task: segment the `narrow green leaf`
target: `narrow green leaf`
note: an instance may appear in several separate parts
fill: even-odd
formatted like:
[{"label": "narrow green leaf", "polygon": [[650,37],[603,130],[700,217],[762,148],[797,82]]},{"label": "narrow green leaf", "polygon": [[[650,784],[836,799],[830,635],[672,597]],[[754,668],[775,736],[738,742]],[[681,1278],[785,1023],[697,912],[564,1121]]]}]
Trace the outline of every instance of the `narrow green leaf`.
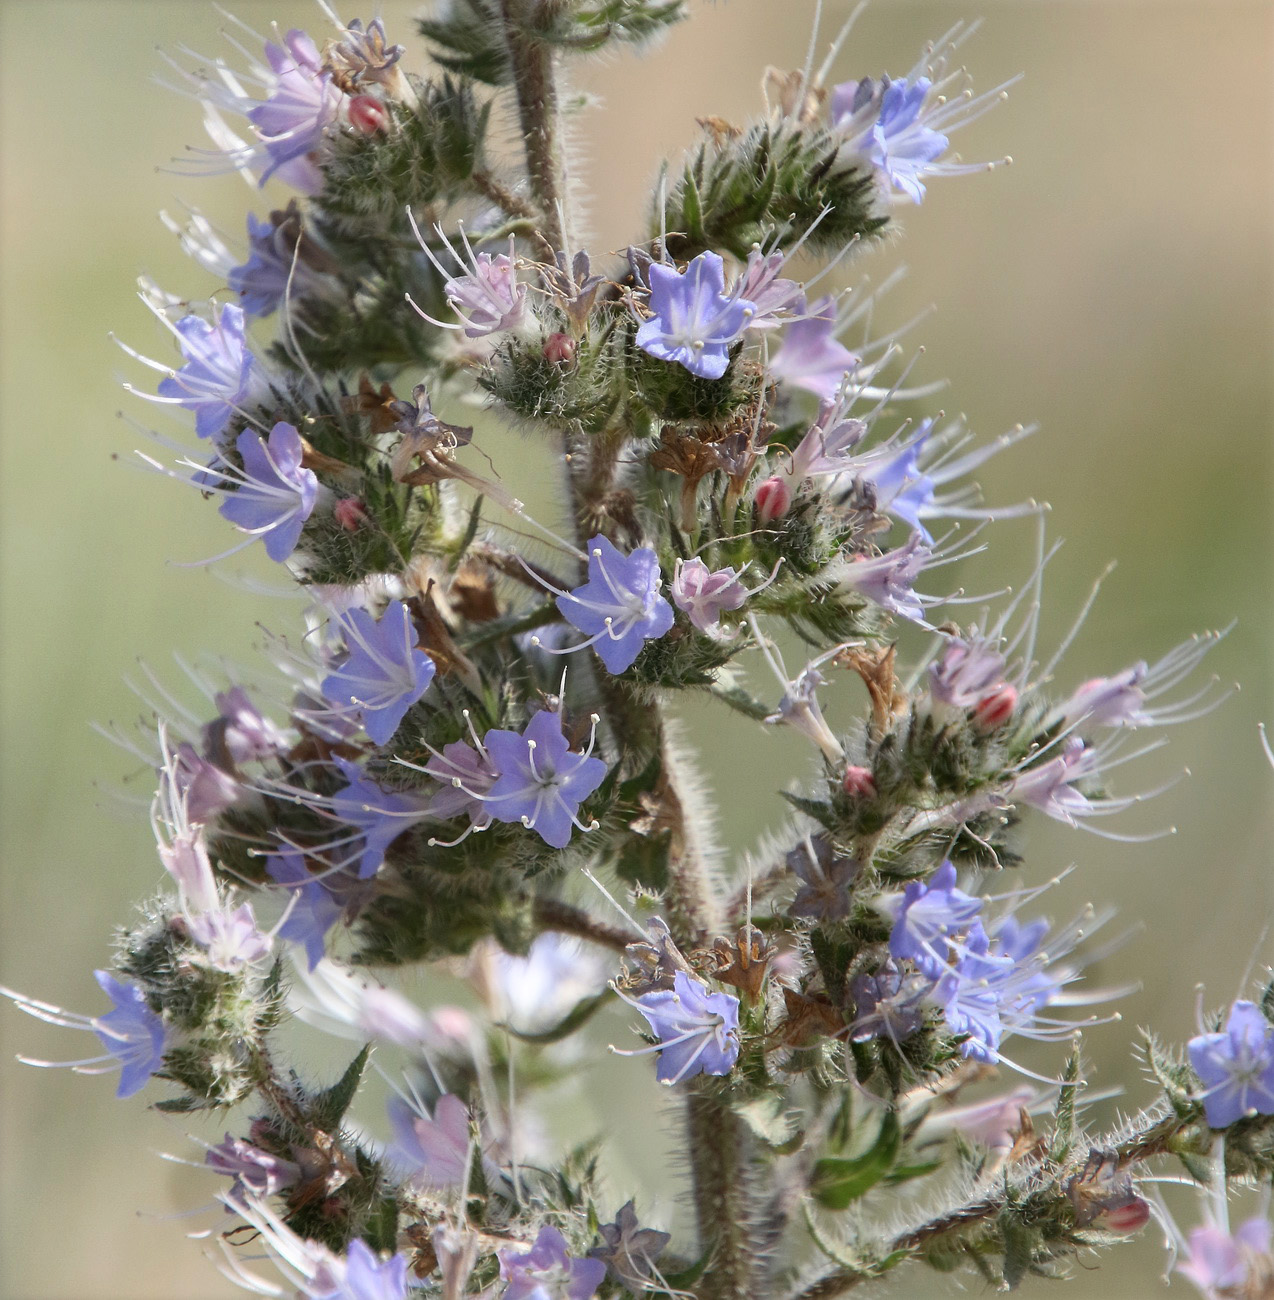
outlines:
[{"label": "narrow green leaf", "polygon": [[608,988],[597,994],[578,1003],[564,1018],[551,1028],[535,1033],[523,1033],[509,1026],[504,1026],[512,1036],[524,1042],[541,1045],[555,1043],[568,1036],[581,1026],[603,1005],[616,995]]},{"label": "narrow green leaf", "polygon": [[897,1159],[901,1143],[901,1132],[896,1115],[892,1110],[883,1117],[879,1133],[873,1146],[861,1156],[848,1158],[835,1157],[820,1159],[815,1163],[810,1184],[811,1194],[818,1203],[828,1209],[843,1210],[882,1180],[892,1169]]}]

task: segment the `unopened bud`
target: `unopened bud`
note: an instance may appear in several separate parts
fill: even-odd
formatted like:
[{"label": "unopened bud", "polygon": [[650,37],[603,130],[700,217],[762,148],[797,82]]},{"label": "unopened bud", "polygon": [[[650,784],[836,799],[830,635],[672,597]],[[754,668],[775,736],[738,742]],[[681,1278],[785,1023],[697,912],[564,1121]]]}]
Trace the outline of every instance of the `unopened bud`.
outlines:
[{"label": "unopened bud", "polygon": [[1114,1233],[1124,1235],[1140,1231],[1147,1223],[1151,1216],[1151,1210],[1147,1201],[1139,1196],[1134,1196],[1125,1204],[1103,1210],[1097,1220],[1097,1226]]},{"label": "unopened bud", "polygon": [[363,503],[359,497],[346,497],[338,500],[333,507],[333,513],[339,525],[344,529],[351,532],[356,530],[367,520],[367,514]]},{"label": "unopened bud", "polygon": [[565,364],[573,361],[576,351],[576,342],[568,335],[561,332],[554,332],[546,338],[543,347],[543,355],[545,360],[553,364]]},{"label": "unopened bud", "polygon": [[987,733],[995,731],[1009,721],[1015,711],[1018,700],[1018,693],[1015,687],[1008,683],[1002,683],[978,701],[973,710],[973,721],[978,730]]},{"label": "unopened bud", "polygon": [[351,97],[348,103],[348,115],[351,126],[362,134],[369,136],[384,132],[388,126],[389,116],[387,109],[380,100],[370,95],[362,94]]},{"label": "unopened bud", "polygon": [[870,769],[856,765],[849,765],[845,770],[842,780],[842,787],[845,793],[851,797],[861,799],[872,798],[878,792]]},{"label": "unopened bud", "polygon": [[761,483],[755,491],[754,500],[758,521],[763,524],[768,524],[782,517],[791,506],[791,490],[786,480],[779,476],[772,476]]}]

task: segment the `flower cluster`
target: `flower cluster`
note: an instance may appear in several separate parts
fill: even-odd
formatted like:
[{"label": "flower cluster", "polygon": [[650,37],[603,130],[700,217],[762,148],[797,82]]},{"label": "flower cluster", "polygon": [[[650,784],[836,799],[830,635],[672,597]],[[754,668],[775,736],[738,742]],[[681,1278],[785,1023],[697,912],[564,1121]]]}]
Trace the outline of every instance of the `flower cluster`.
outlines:
[{"label": "flower cluster", "polygon": [[[1045,891],[1024,861],[1019,826],[1030,808],[1071,827],[1119,816],[1153,792],[1118,793],[1111,774],[1155,745],[1139,737],[1213,708],[1222,692],[1184,685],[1223,633],[1060,689],[1062,653],[1035,659],[1047,547],[1037,502],[986,505],[972,475],[1032,429],[980,443],[962,420],[925,413],[894,333],[872,338],[877,298],[826,280],[940,177],[978,169],[951,156],[951,134],[1002,99],[1003,87],[975,97],[949,63],[973,29],[957,25],[903,77],[861,77],[825,88],[829,66],[768,74],[769,110],[742,129],[708,118],[709,140],[660,180],[646,232],[621,256],[579,247],[556,70],[585,51],[647,40],[688,14],[683,0],[450,0],[419,21],[434,62],[419,68],[379,20],[232,38],[247,64],[171,61],[214,139],[199,171],[234,170],[297,193],[234,241],[197,212],[169,225],[211,286],[205,302],[145,284],[144,300],[175,340],[168,361],[127,353],[164,376],[146,398],[185,428],[187,450],[143,463],[216,499],[237,551],[256,543],[301,592],[303,627],[267,627],[267,685],[191,670],[212,718],[150,678],[155,729],[130,747],[157,776],[151,818],[166,890],[120,931],[113,968],[95,973],[114,1009],[88,1017],[3,989],[30,1016],[94,1034],[106,1053],[56,1064],[119,1075],[119,1096],[161,1087],[160,1109],[215,1118],[202,1163],[237,1226],[221,1238],[224,1272],[251,1292],[319,1300],[609,1300],[620,1295],[823,1300],[904,1264],[975,1265],[1004,1287],[1146,1224],[1151,1162],[1175,1156],[1196,1180],[1214,1141],[1226,1144],[1215,1177],[1274,1177],[1274,992],[1236,1001],[1177,1054],[1148,1038],[1144,1054],[1160,1093],[1142,1115],[1104,1134],[1085,1121],[1079,1032],[1118,1017],[1065,1013],[1118,995],[1077,985],[1101,911],[1058,927],[1019,914]],[[609,1068],[666,1084],[667,1111],[682,1108],[696,1222],[645,1223],[584,1129],[596,1119],[606,1137],[627,1118],[594,1067],[625,1020],[645,1041]],[[737,863],[721,849],[686,732],[712,708],[741,715],[793,818]],[[1269,1225],[1262,1217],[1231,1233],[1218,1212],[1185,1240],[1182,1270],[1208,1297],[1265,1295],[1270,1283]],[[1035,526],[1037,562],[1015,594],[970,595],[943,578],[1001,532]],[[474,404],[525,430],[562,498],[535,519],[496,462]],[[277,1038],[286,1017],[355,1046],[335,1079]],[[799,771],[774,772],[765,728],[788,728],[810,743]],[[1034,1072],[1009,1057],[1013,1037],[1072,1046]],[[523,159],[492,126],[494,93],[517,107]],[[1000,1064],[1043,1084],[975,1095]],[[374,1044],[389,1110],[363,1086]],[[886,1188],[892,1214],[842,1214]],[[468,1008],[436,1001],[465,980]]]}]

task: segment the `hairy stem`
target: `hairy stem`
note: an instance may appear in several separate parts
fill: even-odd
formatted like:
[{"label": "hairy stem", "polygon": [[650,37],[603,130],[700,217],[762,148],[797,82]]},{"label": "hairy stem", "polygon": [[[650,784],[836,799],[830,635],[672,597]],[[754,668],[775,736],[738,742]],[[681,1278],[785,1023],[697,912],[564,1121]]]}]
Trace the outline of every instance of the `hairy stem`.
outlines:
[{"label": "hairy stem", "polygon": [[724,1099],[715,1093],[697,1092],[688,1097],[687,1120],[695,1205],[701,1251],[712,1247],[713,1255],[694,1292],[698,1300],[754,1300],[756,1261],[753,1249],[752,1197],[753,1164],[751,1160],[751,1139],[740,1119],[730,1111]]},{"label": "hairy stem", "polygon": [[534,899],[533,914],[536,923],[545,929],[577,936],[613,950],[622,952],[631,943],[642,936],[598,920],[583,910],[556,899],[543,897]]},{"label": "hairy stem", "polygon": [[[872,1253],[882,1260],[899,1253],[908,1254],[944,1237],[955,1237],[998,1216],[1005,1207],[1004,1193],[1000,1191],[975,1198],[898,1235]],[[1199,1123],[1198,1116],[1185,1118],[1169,1115],[1148,1122],[1145,1129],[1109,1147],[1117,1157],[1120,1168],[1171,1152],[1178,1136]],[[833,1300],[878,1275],[875,1270],[844,1267],[828,1273],[792,1296],[790,1300]],[[1052,1181],[1056,1197],[1066,1201],[1065,1169],[1054,1167]]]},{"label": "hairy stem", "polygon": [[561,153],[558,94],[552,48],[535,34],[556,15],[564,0],[500,0],[500,10],[513,74],[530,188],[544,221],[543,235],[554,251],[565,248],[562,212],[564,201],[564,168]]}]

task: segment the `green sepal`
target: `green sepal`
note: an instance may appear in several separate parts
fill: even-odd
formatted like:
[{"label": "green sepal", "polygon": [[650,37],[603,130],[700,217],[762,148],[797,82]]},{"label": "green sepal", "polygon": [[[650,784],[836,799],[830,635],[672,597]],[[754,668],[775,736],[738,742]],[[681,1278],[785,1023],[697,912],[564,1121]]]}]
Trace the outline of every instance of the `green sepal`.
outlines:
[{"label": "green sepal", "polygon": [[307,1108],[311,1122],[321,1131],[329,1133],[336,1132],[358,1089],[371,1049],[369,1044],[364,1046],[334,1085],[314,1095]]},{"label": "green sepal", "polygon": [[815,1162],[810,1183],[811,1196],[826,1209],[844,1210],[888,1175],[896,1163],[901,1145],[901,1131],[896,1114],[891,1110],[885,1113],[876,1140],[868,1151],[857,1157],[826,1157]]}]

